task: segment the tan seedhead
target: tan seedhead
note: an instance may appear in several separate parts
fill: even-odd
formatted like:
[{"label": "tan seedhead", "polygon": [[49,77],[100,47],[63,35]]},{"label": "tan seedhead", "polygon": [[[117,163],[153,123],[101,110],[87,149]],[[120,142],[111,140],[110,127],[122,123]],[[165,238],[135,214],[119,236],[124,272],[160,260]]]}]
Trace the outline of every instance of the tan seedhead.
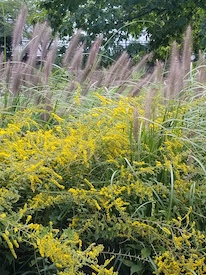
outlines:
[{"label": "tan seedhead", "polygon": [[143,57],[134,67],[133,65],[132,72],[136,72],[141,70],[141,69],[145,67],[146,64],[149,60],[150,62],[153,56],[153,53],[148,53],[150,54],[147,54],[144,56]]},{"label": "tan seedhead", "polygon": [[197,65],[197,83],[198,81],[201,85],[202,84],[206,82],[206,61],[204,55],[200,50],[199,53],[199,57]]},{"label": "tan seedhead", "polygon": [[22,81],[22,75],[24,64],[20,62],[19,63],[15,63],[13,64],[12,73],[12,80],[11,91],[12,93],[15,97],[18,96],[20,89],[20,88]]},{"label": "tan seedhead", "polygon": [[21,11],[15,23],[13,31],[12,45],[13,51],[13,60],[18,61],[19,61],[20,56],[19,55],[18,46],[19,46],[23,36],[23,31],[26,19],[27,14],[27,10],[26,6],[24,6]]},{"label": "tan seedhead", "polygon": [[183,86],[183,74],[182,65],[180,61],[180,56],[177,42],[175,41],[174,41],[171,48],[170,61],[169,71],[167,77],[165,81],[166,86],[165,91],[166,89],[165,98],[168,99],[173,99],[178,96],[179,92],[182,90]]},{"label": "tan seedhead", "polygon": [[145,88],[150,84],[151,84],[154,79],[155,75],[156,77],[156,72],[154,68],[154,71],[149,73],[149,72],[147,73],[141,78],[136,82],[134,84],[132,88],[129,93],[129,96],[134,97],[138,95],[141,91],[143,87]]},{"label": "tan seedhead", "polygon": [[[92,75],[94,71],[97,67],[100,61],[100,59],[99,52],[103,37],[101,36],[99,36],[94,42],[91,47],[88,54],[85,67],[83,71],[82,70],[82,75],[80,76],[79,83],[82,84],[83,84],[86,79],[88,82],[88,77],[92,77]],[[84,90],[81,91],[85,94]]]},{"label": "tan seedhead", "polygon": [[51,42],[51,37],[52,31],[50,27],[48,26],[46,26],[40,42],[41,59],[42,61],[45,60],[50,49],[52,43]]},{"label": "tan seedhead", "polygon": [[104,80],[103,85],[107,87],[111,87],[116,85],[116,81],[118,80],[121,73],[127,63],[129,59],[129,55],[125,52],[123,52],[117,60],[116,62],[115,60],[108,70]]},{"label": "tan seedhead", "polygon": [[66,67],[70,65],[70,63],[74,56],[80,42],[82,36],[81,31],[82,30],[78,30],[76,34],[72,37],[71,41],[70,41],[65,54],[64,57],[63,61],[63,65]]},{"label": "tan seedhead", "polygon": [[191,68],[191,64],[192,48],[192,31],[191,26],[188,26],[185,33],[183,45],[182,58],[182,74],[185,80],[189,78],[189,73]]},{"label": "tan seedhead", "polygon": [[44,82],[45,84],[48,83],[49,78],[51,74],[52,70],[56,55],[58,46],[57,41],[56,39],[53,44],[52,48],[47,55],[44,66]]},{"label": "tan seedhead", "polygon": [[[142,58],[138,64],[133,65],[133,61],[126,52],[123,52],[115,62],[108,68],[101,68],[100,64],[102,41],[102,36],[98,36],[88,51],[87,45],[82,42],[82,31],[78,30],[76,34],[72,37],[62,61],[63,66],[67,69],[68,77],[68,81],[64,90],[66,94],[65,98],[68,102],[79,85],[81,86],[81,96],[85,96],[88,92],[101,87],[107,89],[114,88],[117,94],[122,94],[130,96],[137,96],[142,90],[148,92],[148,96],[145,108],[146,116],[150,119],[153,100],[161,86],[165,86],[164,93],[165,98],[170,99],[177,98],[184,87],[191,82],[188,78],[191,70],[190,61],[192,49],[192,34],[191,27],[188,27],[184,38],[184,41],[181,56],[176,41],[172,45],[168,72],[163,79],[164,64],[158,61],[153,70],[143,70],[143,67],[147,67],[147,61],[151,59],[152,54],[149,54]],[[15,97],[21,91],[29,96],[33,96],[33,89],[29,89],[29,93],[27,87],[41,87],[40,91],[40,102],[45,104],[45,108],[49,113],[52,102],[50,88],[45,93],[45,89],[49,84],[49,78],[52,74],[52,69],[57,49],[57,42],[53,43],[52,32],[47,23],[42,24],[38,23],[35,26],[30,41],[20,54],[17,50],[21,40],[27,11],[24,7],[16,21],[13,34],[13,40],[12,44],[14,49],[13,60],[5,62],[5,57],[3,52],[0,57],[0,73],[5,87],[12,92]],[[205,64],[201,55],[200,57],[201,63],[193,76],[194,80],[203,84],[206,79],[206,75]],[[40,59],[37,61],[37,56],[40,52]],[[134,78],[136,74],[139,78]],[[84,52],[87,48],[87,54]]]},{"label": "tan seedhead", "polygon": [[83,61],[83,55],[85,46],[84,42],[81,46],[79,46],[75,52],[74,56],[71,61],[70,64],[69,68],[68,66],[68,71],[73,74],[77,76],[79,76],[79,74],[78,74],[81,69],[82,71]]}]

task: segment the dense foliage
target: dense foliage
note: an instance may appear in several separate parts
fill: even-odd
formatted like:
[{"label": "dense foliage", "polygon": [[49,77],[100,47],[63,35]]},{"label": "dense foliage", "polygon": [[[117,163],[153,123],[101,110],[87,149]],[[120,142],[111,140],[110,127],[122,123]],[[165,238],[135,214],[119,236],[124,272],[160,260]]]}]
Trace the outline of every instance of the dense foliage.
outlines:
[{"label": "dense foliage", "polygon": [[[1,169],[0,177],[1,185],[0,199],[1,211],[0,217],[1,239],[1,251],[0,260],[3,272],[10,270],[12,265],[18,274],[28,271],[50,274],[92,274],[116,274],[113,268],[120,274],[153,274],[195,274],[206,274],[205,251],[205,168],[205,139],[200,132],[204,124],[204,99],[189,103],[172,102],[167,106],[162,106],[160,97],[153,104],[155,110],[152,114],[152,120],[146,120],[143,107],[145,103],[145,97],[112,99],[98,94],[93,96],[94,107],[89,107],[82,102],[77,94],[75,98],[76,109],[81,108],[81,112],[72,111],[65,119],[52,112],[48,124],[40,121],[41,109],[29,108],[10,115],[1,114],[1,143],[0,147]],[[200,121],[198,125],[195,110],[198,109]]]},{"label": "dense foliage", "polygon": [[121,41],[128,40],[130,34],[135,38],[141,37],[142,31],[147,30],[148,38],[146,48],[142,47],[136,40],[135,47],[129,46],[128,49],[129,53],[134,56],[142,51],[155,51],[157,57],[165,58],[168,53],[168,47],[174,39],[181,42],[182,34],[190,23],[194,31],[195,41],[194,50],[205,49],[206,44],[205,37],[205,33],[206,27],[205,23],[206,13],[206,3],[202,0],[196,1],[192,0],[188,1],[184,0],[178,1],[164,1],[160,0],[150,1],[152,0],[144,1],[127,0],[121,1],[117,0],[113,1],[74,1],[66,0],[61,2],[61,6],[57,0],[52,1],[42,0],[40,3],[40,7],[47,12],[48,18],[54,31],[59,31],[63,36],[72,34],[75,28],[80,28],[87,33],[86,39],[91,42],[98,34],[102,33],[105,41],[105,48],[112,49],[113,56],[116,52],[121,52],[124,43]]}]

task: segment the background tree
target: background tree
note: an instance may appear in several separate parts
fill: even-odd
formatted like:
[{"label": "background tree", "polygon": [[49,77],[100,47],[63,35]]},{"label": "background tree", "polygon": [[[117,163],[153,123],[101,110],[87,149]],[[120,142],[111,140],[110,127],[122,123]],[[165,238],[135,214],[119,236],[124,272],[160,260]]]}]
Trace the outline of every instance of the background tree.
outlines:
[{"label": "background tree", "polygon": [[[156,57],[165,58],[168,51],[168,47],[173,40],[181,41],[183,32],[190,23],[194,32],[194,50],[204,49],[206,45],[206,38],[205,34],[206,28],[206,2],[203,0],[150,0],[116,0],[112,1],[104,0],[92,0],[88,1],[80,0],[79,1],[63,0],[60,5],[58,0],[40,0],[39,7],[46,13],[54,32],[59,32],[62,37],[73,34],[75,28],[81,28],[86,34],[86,41],[91,42],[101,32],[104,37],[104,47],[112,53],[121,51],[123,47],[123,41],[133,38],[138,39],[141,35],[143,30],[147,30],[149,40],[147,47],[143,47],[136,41],[136,51],[154,51]],[[134,47],[130,47],[131,55],[137,54]]]},{"label": "background tree", "polygon": [[12,34],[14,22],[16,18],[21,7],[21,5],[18,1],[14,1],[8,0],[10,1],[1,1],[0,4],[0,53],[4,52],[5,59],[6,58],[10,58],[12,54]]},{"label": "background tree", "polygon": [[2,0],[4,1],[0,1],[0,53],[4,52],[4,59],[10,59],[12,56],[12,41],[13,29],[15,21],[19,14],[23,6],[27,6],[28,13],[27,20],[27,21],[24,27],[24,39],[30,38],[32,31],[32,26],[36,20],[37,17],[39,21],[40,20],[45,20],[46,16],[43,12],[44,11],[37,10],[37,1],[27,0]]}]

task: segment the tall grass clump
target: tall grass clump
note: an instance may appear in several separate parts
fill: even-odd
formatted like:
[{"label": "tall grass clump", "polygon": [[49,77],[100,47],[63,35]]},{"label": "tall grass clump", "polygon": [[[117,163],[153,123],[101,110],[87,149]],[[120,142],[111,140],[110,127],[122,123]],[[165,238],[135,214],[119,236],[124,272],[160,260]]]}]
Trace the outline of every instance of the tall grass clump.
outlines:
[{"label": "tall grass clump", "polygon": [[[190,26],[186,32],[182,48],[175,41],[171,48],[171,56],[168,64],[158,61],[152,71],[144,68],[150,55],[146,56],[139,64],[133,64],[127,53],[123,53],[109,68],[101,68],[101,36],[99,36],[86,56],[80,30],[74,35],[62,60],[62,65],[55,65],[57,46],[56,41],[50,46],[51,31],[46,24],[36,26],[30,41],[21,54],[15,50],[20,40],[15,35],[21,34],[26,8],[16,23],[13,43],[14,51],[13,59],[1,63],[0,161],[0,274],[58,274],[62,275],[81,274],[117,274],[202,275],[206,273],[205,182],[206,168],[205,86],[205,61],[201,54],[197,65],[192,65],[188,58],[191,52],[185,45],[192,45]],[[37,62],[36,57],[37,49],[41,46],[41,59]]]}]

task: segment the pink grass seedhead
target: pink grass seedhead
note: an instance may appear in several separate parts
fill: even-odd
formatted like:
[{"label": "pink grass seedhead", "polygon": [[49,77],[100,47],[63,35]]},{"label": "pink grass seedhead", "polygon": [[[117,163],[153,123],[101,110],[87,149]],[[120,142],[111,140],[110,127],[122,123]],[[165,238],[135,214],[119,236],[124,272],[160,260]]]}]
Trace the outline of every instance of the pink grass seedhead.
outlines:
[{"label": "pink grass seedhead", "polygon": [[166,84],[166,98],[169,99],[175,98],[179,93],[183,87],[183,78],[182,65],[180,60],[180,56],[177,42],[175,41],[174,41],[171,48],[170,61],[170,65],[168,74],[165,82]]},{"label": "pink grass seedhead", "polygon": [[53,44],[52,48],[47,55],[47,57],[45,61],[44,68],[44,83],[48,83],[49,78],[51,74],[55,59],[57,51],[58,46],[57,41],[56,39],[55,42]]},{"label": "pink grass seedhead", "polygon": [[[149,119],[151,115],[151,107],[157,92],[161,92],[165,98],[164,103],[171,99],[174,99],[180,96],[181,91],[187,90],[191,82],[190,75],[200,85],[193,90],[201,91],[206,79],[205,59],[200,55],[198,66],[195,75],[191,70],[192,36],[192,31],[190,25],[185,32],[181,53],[177,42],[172,43],[169,61],[165,66],[163,62],[157,61],[153,68],[146,69],[153,55],[152,53],[145,55],[137,64],[133,65],[134,61],[130,57],[127,52],[123,52],[116,61],[115,59],[109,68],[102,68],[100,62],[103,36],[98,36],[89,49],[87,45],[82,40],[82,31],[78,30],[71,40],[61,63],[63,65],[62,72],[66,72],[67,82],[65,76],[63,80],[65,95],[62,95],[68,103],[78,88],[83,97],[90,91],[103,87],[108,90],[111,89],[118,94],[135,97],[143,91],[148,93],[148,96],[145,108],[146,115]],[[5,57],[3,53],[0,56],[0,74],[6,91],[11,91],[12,96],[16,96],[22,93],[32,99],[35,89],[40,97],[39,104],[45,104],[45,109],[48,113],[52,103],[52,90],[50,86],[53,68],[57,51],[58,44],[52,36],[52,31],[47,22],[42,24],[38,23],[34,26],[30,41],[20,53],[19,46],[21,40],[27,13],[27,8],[23,7],[17,19],[14,27],[12,44],[13,50],[12,60],[5,62]],[[167,72],[163,72],[165,67],[168,68]]]},{"label": "pink grass seedhead", "polygon": [[184,78],[187,79],[189,78],[190,67],[191,63],[192,49],[192,31],[191,26],[188,26],[185,33],[183,45],[182,58],[182,73]]},{"label": "pink grass seedhead", "polygon": [[64,56],[63,63],[63,65],[67,67],[70,63],[74,56],[80,42],[82,36],[81,31],[82,30],[78,30],[77,32],[72,38],[67,48],[66,52]]},{"label": "pink grass seedhead", "polygon": [[25,5],[20,12],[19,16],[17,18],[15,23],[13,32],[12,47],[15,50],[16,47],[18,47],[22,39],[24,26],[25,24],[27,13],[27,9]]},{"label": "pink grass seedhead", "polygon": [[24,64],[20,62],[21,63],[15,63],[13,64],[12,75],[12,82],[11,89],[12,93],[15,97],[18,96],[19,92],[20,92],[20,88],[22,81],[22,74],[24,66]]}]

